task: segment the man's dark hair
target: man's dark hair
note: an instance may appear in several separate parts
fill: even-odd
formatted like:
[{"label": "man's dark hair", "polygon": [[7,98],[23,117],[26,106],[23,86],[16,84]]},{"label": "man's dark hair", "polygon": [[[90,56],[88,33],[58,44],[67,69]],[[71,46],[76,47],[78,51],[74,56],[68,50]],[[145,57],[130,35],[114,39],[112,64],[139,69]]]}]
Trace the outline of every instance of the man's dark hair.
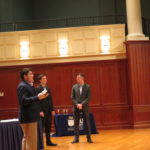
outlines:
[{"label": "man's dark hair", "polygon": [[20,72],[20,77],[23,81],[24,79],[24,75],[26,75],[32,70],[29,68],[23,68]]},{"label": "man's dark hair", "polygon": [[39,82],[42,78],[43,77],[47,75],[43,74],[39,74],[37,78],[38,78]]},{"label": "man's dark hair", "polygon": [[78,73],[77,76],[79,76],[83,78],[86,76],[82,73]]}]

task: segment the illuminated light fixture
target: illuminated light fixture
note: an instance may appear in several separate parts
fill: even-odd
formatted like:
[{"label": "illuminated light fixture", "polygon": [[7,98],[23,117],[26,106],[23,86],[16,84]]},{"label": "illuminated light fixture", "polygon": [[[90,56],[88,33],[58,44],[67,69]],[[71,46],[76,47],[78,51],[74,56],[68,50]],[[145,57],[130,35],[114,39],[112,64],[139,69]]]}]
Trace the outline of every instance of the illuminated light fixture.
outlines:
[{"label": "illuminated light fixture", "polygon": [[23,58],[28,58],[29,56],[29,42],[20,42],[20,57]]},{"label": "illuminated light fixture", "polygon": [[67,56],[68,54],[68,40],[64,39],[60,40],[59,41],[59,52],[61,56]]},{"label": "illuminated light fixture", "polygon": [[109,53],[110,47],[110,37],[108,36],[102,36],[101,38],[100,36],[101,44],[102,53]]}]

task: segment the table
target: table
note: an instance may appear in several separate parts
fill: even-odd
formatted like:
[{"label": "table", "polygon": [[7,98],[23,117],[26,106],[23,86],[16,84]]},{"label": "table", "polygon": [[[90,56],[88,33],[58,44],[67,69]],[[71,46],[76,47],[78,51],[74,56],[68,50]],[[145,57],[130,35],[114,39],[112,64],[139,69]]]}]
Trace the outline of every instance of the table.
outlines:
[{"label": "table", "polygon": [[[69,136],[74,135],[74,121],[73,114],[56,114],[54,117],[54,121],[56,132],[56,133],[52,135],[54,136]],[[91,131],[92,134],[96,134],[98,133],[96,127],[94,117],[92,113],[90,113],[89,116],[90,121]],[[85,130],[84,130],[85,128],[83,122],[83,118],[81,117],[79,126],[80,134],[85,134]]]},{"label": "table", "polygon": [[[22,140],[23,135],[22,130],[20,126],[19,121],[9,121],[5,122],[0,122],[0,150],[21,150],[21,146]],[[38,126],[38,150],[40,150],[44,148],[43,139],[42,126],[41,121],[39,121]]]}]

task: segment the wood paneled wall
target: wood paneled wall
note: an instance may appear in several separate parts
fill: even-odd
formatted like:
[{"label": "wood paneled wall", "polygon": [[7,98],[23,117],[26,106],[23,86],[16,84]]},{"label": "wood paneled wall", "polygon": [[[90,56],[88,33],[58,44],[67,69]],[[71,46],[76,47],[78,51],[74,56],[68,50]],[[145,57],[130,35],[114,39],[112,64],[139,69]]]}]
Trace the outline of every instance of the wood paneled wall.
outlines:
[{"label": "wood paneled wall", "polygon": [[[102,48],[102,39],[104,38],[108,38],[110,47],[109,50],[110,53],[124,53],[125,51],[124,46],[123,48],[123,43],[125,40],[125,25],[123,24],[111,24],[113,25],[93,26],[87,26],[67,28],[60,28],[40,30],[19,31],[15,32],[1,32],[0,35],[0,66],[6,65],[6,61],[13,62],[13,60],[18,60],[22,59],[20,51],[22,42],[26,42],[30,44],[28,45],[29,51],[29,59],[33,59],[34,61],[31,63],[35,63],[35,58],[36,59],[43,59],[47,58],[50,59],[49,62],[53,59],[56,58],[60,60],[60,56],[62,57],[64,56],[59,53],[60,47],[60,41],[65,40],[67,41],[68,49],[68,53],[66,59],[66,61],[68,57],[79,57],[84,56],[82,57],[93,55],[99,56],[99,55],[104,53],[103,49]],[[91,60],[91,58],[87,59]]]},{"label": "wood paneled wall", "polygon": [[127,57],[128,61],[127,62],[128,66],[129,90],[129,97],[130,103],[132,106],[133,111],[132,112],[132,121],[133,127],[137,128],[138,127],[150,127],[150,41],[128,41],[130,42],[126,42],[127,53]]},{"label": "wood paneled wall", "polygon": [[92,97],[90,103],[90,111],[94,114],[96,122],[97,127],[106,129],[109,128],[124,128],[135,127],[133,128],[142,127],[150,127],[150,68],[150,41],[128,41],[126,43],[127,55],[127,59],[105,60],[98,61],[80,62],[61,63],[53,64],[29,65],[24,66],[20,66],[0,67],[0,92],[4,92],[4,96],[0,96],[0,119],[10,118],[17,117],[18,111],[18,104],[16,94],[16,90],[17,86],[20,81],[19,76],[19,71],[24,67],[30,67],[35,74],[44,73],[48,76],[48,84],[51,88],[53,96],[56,113],[59,108],[62,112],[63,109],[68,109],[71,114],[72,110],[72,103],[70,98],[71,90],[72,85],[76,82],[75,78],[77,73],[82,72],[86,74],[86,82],[90,84],[92,89]]},{"label": "wood paneled wall", "polygon": [[125,128],[130,126],[130,114],[129,116],[130,109],[128,100],[127,95],[127,74],[126,59],[122,59],[120,60],[115,60],[99,61],[68,63],[54,64],[38,65],[22,66],[0,67],[0,91],[4,91],[4,97],[0,97],[0,119],[8,118],[17,117],[18,109],[18,103],[16,94],[16,90],[17,86],[20,81],[19,76],[19,71],[24,67],[29,67],[33,69],[34,74],[45,73],[48,78],[48,84],[51,88],[53,97],[54,104],[57,112],[57,109],[67,109],[72,113],[72,103],[70,97],[72,85],[76,82],[76,74],[81,72],[85,73],[86,77],[86,82],[91,85],[92,93],[92,97],[90,103],[90,111],[94,113],[96,124],[98,128]]}]

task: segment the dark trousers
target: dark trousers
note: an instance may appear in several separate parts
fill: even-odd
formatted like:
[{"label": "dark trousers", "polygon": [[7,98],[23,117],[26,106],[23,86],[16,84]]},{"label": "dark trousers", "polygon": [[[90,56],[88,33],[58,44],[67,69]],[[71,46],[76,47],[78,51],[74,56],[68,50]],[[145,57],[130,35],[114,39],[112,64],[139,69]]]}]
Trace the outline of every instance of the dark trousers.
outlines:
[{"label": "dark trousers", "polygon": [[50,141],[51,125],[52,123],[52,116],[49,112],[49,114],[45,114],[44,117],[41,117],[42,123],[42,127],[44,133],[45,130],[46,140],[47,142]]},{"label": "dark trousers", "polygon": [[75,127],[75,136],[78,140],[79,136],[79,122],[81,117],[83,117],[85,128],[86,133],[87,137],[90,137],[91,132],[90,129],[89,114],[88,110],[82,109],[83,110],[75,109],[74,112]]}]

